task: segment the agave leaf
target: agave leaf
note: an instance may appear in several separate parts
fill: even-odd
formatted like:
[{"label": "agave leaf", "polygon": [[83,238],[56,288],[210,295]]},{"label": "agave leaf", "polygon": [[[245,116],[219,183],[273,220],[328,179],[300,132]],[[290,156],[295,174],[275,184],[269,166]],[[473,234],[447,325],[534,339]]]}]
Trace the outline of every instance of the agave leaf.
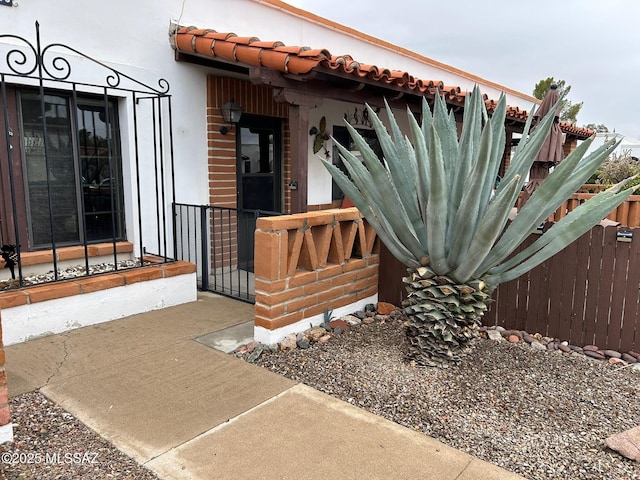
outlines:
[{"label": "agave leaf", "polygon": [[[557,223],[530,247],[532,247],[538,243],[536,252],[514,268],[498,274],[490,274],[485,277],[486,282],[494,286],[504,282],[512,280],[520,276],[559,252],[586,232],[596,223],[604,218],[614,209],[627,199],[633,193],[634,187],[619,192],[620,187],[631,179],[628,179],[604,192],[598,194],[571,212]],[[546,235],[550,237],[543,239]]]},{"label": "agave leaf", "polygon": [[[425,219],[427,214],[428,194],[430,186],[429,157],[426,140],[414,115],[408,109],[408,118],[410,127],[413,137],[413,143],[415,151],[416,171],[415,182],[421,217]],[[428,251],[428,241],[426,250]],[[423,98],[423,102],[427,102]]]},{"label": "agave leaf", "polygon": [[[475,155],[478,150],[481,138],[482,130],[482,122],[481,109],[484,108],[480,92],[476,85],[472,94],[465,97],[465,106],[462,131],[459,143],[458,156],[456,160],[456,175],[450,189],[449,202],[449,210],[452,217],[458,212],[463,195],[466,190],[465,186],[467,181],[471,176],[471,172],[475,165],[476,160]],[[456,224],[453,218],[450,218],[447,235],[447,238],[453,238],[452,230]]]},{"label": "agave leaf", "polygon": [[439,274],[446,274],[450,269],[447,259],[446,248],[447,208],[447,195],[446,174],[440,146],[440,140],[434,123],[431,128],[429,136],[429,143],[431,147],[429,153],[430,170],[432,178],[426,216],[428,243],[430,248],[429,253],[432,269]]},{"label": "agave leaf", "polygon": [[[503,178],[502,182],[509,182],[513,176],[520,175],[523,183],[545,140],[553,124],[556,109],[559,104],[560,99],[536,127],[534,132],[530,135],[528,140],[516,152]],[[501,189],[499,185],[498,191]]]},{"label": "agave leaf", "polygon": [[466,254],[459,266],[450,274],[461,283],[467,282],[476,271],[478,267],[486,257],[500,234],[503,230],[506,223],[513,204],[514,204],[519,192],[519,177],[515,176],[511,181],[494,199],[489,206],[485,214],[480,222],[480,225]]},{"label": "agave leaf", "polygon": [[[445,179],[447,186],[452,184],[456,166],[454,161],[457,157],[458,144],[457,139],[457,130],[451,126],[445,100],[438,90],[434,102],[433,125],[438,133],[439,142],[439,146],[441,150],[445,174]],[[428,150],[431,152],[431,148]]]},{"label": "agave leaf", "polygon": [[[406,159],[409,154],[408,150],[413,148],[404,139],[389,105],[385,102],[388,118],[391,124],[394,135],[398,135],[394,142],[382,122],[372,109],[367,105],[373,126],[383,151],[389,177],[398,202],[407,214],[413,233],[420,243],[422,250],[426,250],[427,238],[419,208],[415,188],[415,176]],[[368,144],[352,126],[346,124],[359,150],[365,149],[374,153]],[[377,158],[374,160],[368,155],[367,168],[372,171],[381,172],[384,168]],[[386,190],[386,185],[379,186]],[[384,195],[388,199],[394,198]]]},{"label": "agave leaf", "polygon": [[[480,275],[501,262],[530,234],[532,230],[552,213],[573,193],[579,188],[615,146],[610,142],[602,146],[586,158],[581,159],[593,140],[589,139],[581,144],[562,162],[551,173],[534,192],[525,206],[520,210],[490,254],[479,267],[476,273]],[[584,165],[577,170],[577,165]]]},{"label": "agave leaf", "polygon": [[506,139],[506,132],[504,126],[506,115],[506,96],[502,93],[491,118],[491,127],[493,131],[493,138],[492,157],[490,161],[490,167],[485,178],[485,183],[482,188],[482,194],[480,202],[479,216],[483,216],[489,204],[490,199],[495,187],[497,177],[504,152]]},{"label": "agave leaf", "polygon": [[493,160],[492,151],[494,147],[493,138],[493,130],[490,123],[484,127],[476,164],[473,177],[470,179],[456,215],[453,221],[455,226],[451,228],[451,245],[448,259],[451,266],[455,269],[467,254],[468,249],[477,228],[480,217],[480,202],[483,193],[482,189],[486,182],[487,171],[491,168],[490,162]]},{"label": "agave leaf", "polygon": [[416,266],[420,263],[415,260],[413,255],[396,236],[392,227],[382,219],[376,216],[371,206],[373,202],[362,195],[361,191],[354,184],[341,170],[331,163],[321,159],[324,164],[338,185],[347,196],[365,217],[372,226],[389,251],[405,265]]},{"label": "agave leaf", "polygon": [[[369,204],[362,205],[366,209],[361,211],[366,219],[366,211],[371,210],[375,213],[378,223],[389,226],[388,230],[393,231],[394,234],[411,253],[414,258],[411,264],[416,264],[418,259],[425,255],[424,251],[411,228],[412,223],[398,198],[397,193],[387,172],[382,166],[373,152],[365,147],[366,143],[362,138],[353,138],[356,144],[363,143],[360,150],[367,165],[371,165],[371,170],[367,169],[358,159],[342,146],[337,144],[344,163],[351,176],[351,180],[360,191],[362,197],[368,200]],[[360,209],[359,205],[352,199],[355,205]]]}]

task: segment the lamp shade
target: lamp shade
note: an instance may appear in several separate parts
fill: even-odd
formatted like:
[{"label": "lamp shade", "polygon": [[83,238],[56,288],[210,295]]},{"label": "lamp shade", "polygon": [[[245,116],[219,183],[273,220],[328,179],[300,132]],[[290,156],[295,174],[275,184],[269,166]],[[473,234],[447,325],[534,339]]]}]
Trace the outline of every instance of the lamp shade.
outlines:
[{"label": "lamp shade", "polygon": [[239,122],[242,114],[242,109],[232,98],[230,101],[224,104],[221,108],[222,115],[225,122],[235,124]]}]

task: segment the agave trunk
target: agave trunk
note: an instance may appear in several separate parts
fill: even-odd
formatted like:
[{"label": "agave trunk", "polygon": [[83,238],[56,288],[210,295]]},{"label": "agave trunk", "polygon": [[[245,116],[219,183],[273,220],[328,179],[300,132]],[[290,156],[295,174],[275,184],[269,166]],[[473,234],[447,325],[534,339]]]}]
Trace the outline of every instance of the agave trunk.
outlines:
[{"label": "agave trunk", "polygon": [[416,269],[408,269],[409,276],[403,278],[408,295],[403,305],[407,314],[406,333],[410,344],[408,358],[423,366],[443,366],[456,361],[471,347],[471,343],[477,336],[482,317],[490,300],[490,293],[483,291],[486,287],[483,282],[475,282],[464,284],[458,284],[446,276],[437,274],[428,267],[420,267]]}]

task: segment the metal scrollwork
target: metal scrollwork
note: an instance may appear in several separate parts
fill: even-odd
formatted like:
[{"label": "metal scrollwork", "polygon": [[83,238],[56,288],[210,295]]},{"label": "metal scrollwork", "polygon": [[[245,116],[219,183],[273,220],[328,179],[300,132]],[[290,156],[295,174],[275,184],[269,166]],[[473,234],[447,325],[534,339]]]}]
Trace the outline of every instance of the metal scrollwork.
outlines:
[{"label": "metal scrollwork", "polygon": [[0,39],[5,38],[12,38],[18,40],[26,45],[30,49],[29,53],[33,55],[31,59],[21,50],[16,47],[8,51],[5,58],[6,65],[12,72],[18,75],[24,76],[32,74],[38,68],[38,56],[37,51],[32,44],[25,39],[21,37],[13,35],[0,35]]},{"label": "metal scrollwork", "polygon": [[36,21],[36,46],[22,37],[14,35],[0,35],[0,39],[9,38],[16,40],[28,47],[29,51],[33,58],[17,46],[6,53],[6,64],[13,74],[20,76],[30,76],[39,68],[52,80],[65,81],[70,78],[72,71],[71,62],[55,49],[63,49],[103,67],[107,72],[105,79],[106,84],[112,88],[122,88],[123,78],[150,93],[163,95],[168,93],[170,88],[169,82],[162,78],[158,80],[158,87],[152,87],[129,76],[69,46],[59,43],[53,43],[42,47],[40,43],[39,23]]}]

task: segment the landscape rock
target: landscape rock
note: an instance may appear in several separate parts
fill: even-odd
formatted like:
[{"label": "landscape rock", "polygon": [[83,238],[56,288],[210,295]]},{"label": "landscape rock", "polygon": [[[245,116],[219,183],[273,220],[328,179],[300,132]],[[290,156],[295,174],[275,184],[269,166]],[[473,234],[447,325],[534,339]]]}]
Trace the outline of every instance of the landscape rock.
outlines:
[{"label": "landscape rock", "polygon": [[621,358],[621,353],[618,352],[613,350],[604,350],[604,355],[610,358]]},{"label": "landscape rock", "polygon": [[371,324],[375,322],[375,319],[376,318],[367,316],[362,321],[362,323],[367,324]]},{"label": "landscape rock", "polygon": [[323,336],[318,340],[318,343],[326,343],[331,339],[331,335],[327,334]]},{"label": "landscape rock", "polygon": [[258,342],[257,341],[258,344],[252,350],[252,351],[248,357],[247,355],[246,361],[250,363],[254,363],[259,357],[262,354],[264,350],[268,348],[267,346]]},{"label": "landscape rock", "polygon": [[292,333],[285,336],[280,343],[281,345],[281,350],[291,350],[296,348],[297,346],[297,334],[293,333]]},{"label": "landscape rock", "polygon": [[638,426],[626,431],[612,435],[605,440],[606,447],[616,451],[625,457],[640,463],[640,426]]},{"label": "landscape rock", "polygon": [[586,345],[582,347],[584,351],[597,351],[598,349],[599,348],[595,345]]},{"label": "landscape rock", "polygon": [[488,338],[492,340],[498,341],[502,341],[503,339],[503,337],[499,330],[488,330],[487,333]]},{"label": "landscape rock", "polygon": [[343,331],[349,327],[348,323],[345,321],[341,319],[336,319],[338,320],[333,320],[329,322],[329,326],[334,330],[338,328],[340,328],[342,332]]},{"label": "landscape rock", "polygon": [[629,354],[625,353],[624,352],[621,356],[621,358],[625,361],[629,363],[634,363],[638,360],[635,357]]},{"label": "landscape rock", "polygon": [[315,326],[305,332],[306,334],[307,339],[312,342],[316,342],[323,336],[327,334],[327,332],[325,328],[320,326]]},{"label": "landscape rock", "polygon": [[377,310],[378,314],[385,315],[389,315],[394,311],[396,307],[392,304],[387,302],[378,302],[377,306]]},{"label": "landscape rock", "polygon": [[302,349],[306,349],[310,348],[310,344],[307,340],[303,338],[303,339],[297,341],[296,344],[298,348]]},{"label": "landscape rock", "polygon": [[594,358],[600,360],[604,360],[605,358],[605,356],[604,355],[592,350],[584,350],[584,354],[589,357]]},{"label": "landscape rock", "polygon": [[253,340],[255,341],[252,341],[246,345],[246,350],[248,353],[252,353],[260,344],[260,342]]},{"label": "landscape rock", "polygon": [[546,346],[537,340],[535,340],[535,341],[531,343],[531,347],[535,349],[542,350],[546,350]]},{"label": "landscape rock", "polygon": [[610,357],[608,360],[608,363],[615,365],[627,365],[627,362],[619,358],[614,357]]},{"label": "landscape rock", "polygon": [[355,315],[348,315],[342,318],[349,326],[359,325],[362,321],[362,319]]},{"label": "landscape rock", "polygon": [[517,343],[520,341],[520,337],[518,335],[512,334],[508,336],[507,339],[510,343]]}]

